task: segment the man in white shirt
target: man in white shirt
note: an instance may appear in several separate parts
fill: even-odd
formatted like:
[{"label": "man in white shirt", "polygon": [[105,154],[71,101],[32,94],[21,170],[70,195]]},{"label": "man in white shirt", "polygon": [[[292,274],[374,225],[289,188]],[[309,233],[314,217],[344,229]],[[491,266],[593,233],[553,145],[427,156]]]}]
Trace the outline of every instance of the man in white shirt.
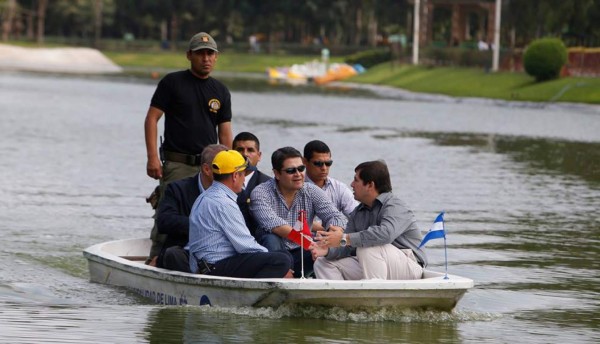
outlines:
[{"label": "man in white shirt", "polygon": [[[305,181],[314,184],[323,190],[338,210],[348,217],[349,215],[359,203],[355,200],[351,190],[347,185],[329,176],[330,169],[333,163],[331,156],[331,150],[325,143],[319,140],[314,140],[307,143],[304,148],[304,153],[303,162],[306,167]],[[324,230],[320,220],[317,218],[313,220],[312,231],[319,231]]]}]

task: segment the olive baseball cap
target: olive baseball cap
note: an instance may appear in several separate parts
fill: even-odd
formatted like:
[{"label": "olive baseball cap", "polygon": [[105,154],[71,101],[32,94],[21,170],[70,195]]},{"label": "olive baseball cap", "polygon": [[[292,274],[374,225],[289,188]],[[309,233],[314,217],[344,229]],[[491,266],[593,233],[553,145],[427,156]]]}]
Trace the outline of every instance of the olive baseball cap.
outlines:
[{"label": "olive baseball cap", "polygon": [[214,174],[229,174],[245,170],[248,166],[248,160],[244,158],[241,153],[235,150],[226,150],[218,153],[215,157],[212,163],[212,170]]},{"label": "olive baseball cap", "polygon": [[191,39],[189,43],[189,51],[194,51],[202,49],[209,49],[218,52],[217,45],[215,41],[209,34],[204,32],[201,32],[194,35]]}]

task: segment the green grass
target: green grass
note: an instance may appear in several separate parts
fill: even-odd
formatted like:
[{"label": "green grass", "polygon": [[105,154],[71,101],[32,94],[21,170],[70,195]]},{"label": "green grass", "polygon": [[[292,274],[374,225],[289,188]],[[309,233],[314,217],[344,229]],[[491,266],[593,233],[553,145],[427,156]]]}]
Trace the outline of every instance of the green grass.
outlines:
[{"label": "green grass", "polygon": [[[301,64],[318,58],[320,56],[284,55],[244,54],[242,53],[228,53],[219,55],[217,64],[215,70],[219,71],[264,73],[267,67],[290,66],[293,64]],[[123,67],[156,67],[178,69],[189,68],[189,62],[186,58],[185,52],[135,53],[111,52],[102,52],[115,63]],[[342,62],[343,58],[334,58],[331,62]]]},{"label": "green grass", "polygon": [[417,92],[434,93],[462,97],[480,97],[510,100],[545,101],[580,102],[585,103],[600,104],[600,78],[569,77],[538,83],[531,77],[524,73],[511,73],[507,72],[487,73],[483,69],[471,68],[445,67],[432,67],[404,65],[393,68],[390,63],[385,63],[372,68],[365,73],[347,80],[353,82],[392,86]]},{"label": "green grass", "polygon": [[[600,78],[569,77],[538,83],[531,77],[524,73],[511,73],[507,72],[487,73],[481,68],[435,67],[403,65],[392,68],[391,63],[384,63],[370,69],[365,73],[352,78],[347,81],[391,86],[417,92],[440,94],[459,97],[478,97],[510,100],[533,101],[555,101],[600,104]],[[220,54],[216,69],[218,71],[264,73],[267,67],[284,66],[310,61],[319,58],[315,56],[300,56],[233,53]],[[138,53],[104,52],[115,64],[126,67],[156,67],[176,69],[188,68],[189,64],[184,53],[163,52],[157,53]],[[330,62],[342,62],[344,57],[334,57]]]}]

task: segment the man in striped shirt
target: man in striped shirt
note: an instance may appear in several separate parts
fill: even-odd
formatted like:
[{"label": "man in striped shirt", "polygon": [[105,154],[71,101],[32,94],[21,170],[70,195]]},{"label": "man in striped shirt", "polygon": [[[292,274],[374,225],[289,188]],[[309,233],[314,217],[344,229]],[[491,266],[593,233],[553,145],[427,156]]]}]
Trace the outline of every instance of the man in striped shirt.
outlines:
[{"label": "man in striped shirt", "polygon": [[190,254],[190,270],[197,273],[231,277],[252,278],[283,278],[290,270],[292,261],[288,252],[268,252],[266,248],[258,244],[246,226],[243,215],[237,204],[237,195],[242,189],[245,178],[245,170],[248,166],[248,162],[239,152],[232,150],[219,152],[215,157],[212,164],[214,180],[213,185],[198,197],[193,206],[190,216],[189,250]]},{"label": "man in striped shirt", "polygon": [[314,217],[317,216],[323,221],[323,225],[326,229],[335,228],[342,231],[346,224],[346,218],[333,204],[323,190],[311,183],[305,183],[304,172],[306,168],[302,161],[302,156],[299,151],[292,147],[284,147],[275,151],[271,156],[274,178],[257,186],[251,194],[250,210],[258,225],[256,235],[260,243],[271,251],[287,251],[291,253],[294,261],[294,277],[302,277],[302,266],[304,266],[304,273],[307,277],[313,272],[313,261],[308,245],[304,246],[304,253],[298,244],[288,239],[298,218],[300,211],[305,211],[308,223],[312,223]]}]

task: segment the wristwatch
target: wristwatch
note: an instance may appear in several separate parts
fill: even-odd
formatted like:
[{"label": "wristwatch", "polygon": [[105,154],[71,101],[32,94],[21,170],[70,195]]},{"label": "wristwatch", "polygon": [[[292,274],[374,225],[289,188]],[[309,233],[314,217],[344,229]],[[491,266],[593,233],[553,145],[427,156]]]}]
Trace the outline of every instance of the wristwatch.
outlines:
[{"label": "wristwatch", "polygon": [[346,247],[347,245],[347,234],[343,234],[343,235],[340,241],[340,247]]}]

